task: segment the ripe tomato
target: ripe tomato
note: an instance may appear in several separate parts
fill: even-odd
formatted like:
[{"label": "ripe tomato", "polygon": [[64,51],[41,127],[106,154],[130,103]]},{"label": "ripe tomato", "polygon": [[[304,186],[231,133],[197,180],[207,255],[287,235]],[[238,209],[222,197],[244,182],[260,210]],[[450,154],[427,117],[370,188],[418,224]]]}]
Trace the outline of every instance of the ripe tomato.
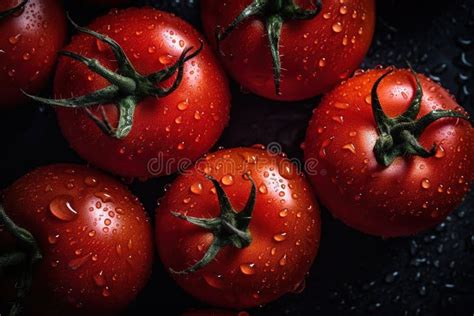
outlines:
[{"label": "ripe tomato", "polygon": [[[16,181],[13,185],[4,191],[2,204],[6,214],[20,227],[29,231],[35,239],[42,257],[34,266],[33,280],[31,297],[27,304],[35,314],[41,313],[94,314],[117,312],[131,302],[146,282],[150,274],[153,254],[152,237],[150,224],[141,204],[121,183],[97,171],[78,165],[57,164],[39,168]],[[12,243],[5,245],[5,240],[10,236],[6,225],[0,233],[2,255],[6,249],[12,250]]]},{"label": "ripe tomato", "polygon": [[[474,162],[470,158],[474,153],[474,131],[469,122],[459,117],[444,118],[433,122],[435,118],[446,116],[458,116],[466,113],[445,89],[421,75],[416,76],[408,70],[396,70],[384,77],[388,69],[376,69],[357,75],[337,87],[325,96],[316,110],[310,123],[304,145],[305,159],[318,159],[319,163],[310,178],[321,201],[334,215],[348,225],[366,233],[388,237],[414,234],[441,222],[462,200],[469,188],[474,176]],[[373,108],[377,109],[377,104],[381,105],[377,120],[384,116],[380,125],[376,123]],[[455,112],[439,112],[446,109]],[[414,119],[425,117],[416,123]]]},{"label": "ripe tomato", "polygon": [[[111,50],[105,41],[85,33],[75,36],[66,50],[97,60],[109,69],[116,70],[119,64],[127,69],[114,74],[116,80],[113,86],[101,76],[90,70],[82,63],[73,58],[61,58],[55,77],[54,90],[56,97],[80,97],[106,87],[116,92],[106,104],[95,106],[88,112],[80,108],[57,108],[59,123],[64,135],[72,147],[86,160],[99,167],[123,176],[149,177],[174,173],[183,161],[187,163],[198,158],[212,147],[228,122],[230,95],[226,79],[210,49],[206,46],[200,51],[200,35],[187,23],[173,15],[150,8],[132,8],[124,10],[113,10],[107,15],[100,17],[90,25],[90,29],[110,37],[120,45],[121,49]],[[105,119],[101,119],[102,130],[90,116],[93,112],[97,116],[104,114],[112,126],[119,127],[106,133]],[[157,74],[161,77],[142,83],[146,75]],[[116,50],[123,50],[126,56],[118,56],[124,60],[117,62]],[[126,87],[118,89],[117,83]],[[70,99],[64,102],[74,104]]]},{"label": "ripe tomato", "polygon": [[[301,100],[323,93],[350,74],[359,66],[371,43],[375,21],[375,0],[324,0],[320,1],[304,0],[281,0],[277,1],[247,0],[224,1],[220,0],[203,0],[201,5],[203,25],[208,38],[216,48],[219,40],[222,62],[233,78],[250,91],[267,98],[279,100]],[[244,20],[234,29],[228,28],[247,7]],[[278,72],[281,67],[281,85]]]},{"label": "ripe tomato", "polygon": [[[45,85],[53,69],[58,51],[62,48],[66,35],[66,24],[64,10],[59,0],[28,0],[23,8],[19,7],[18,11],[0,19],[0,83],[0,93],[2,97],[0,103],[0,108],[12,107],[25,103],[27,99],[20,90],[24,90],[30,93],[38,93]],[[21,0],[0,1],[0,14],[21,4]]]},{"label": "ripe tomato", "polygon": [[164,266],[170,269],[172,276],[182,288],[198,299],[216,306],[242,309],[267,303],[294,289],[303,281],[316,255],[319,246],[320,228],[319,208],[311,193],[310,186],[289,160],[281,156],[272,155],[261,148],[236,148],[211,153],[194,168],[177,178],[161,203],[156,215],[156,238],[159,252]]}]

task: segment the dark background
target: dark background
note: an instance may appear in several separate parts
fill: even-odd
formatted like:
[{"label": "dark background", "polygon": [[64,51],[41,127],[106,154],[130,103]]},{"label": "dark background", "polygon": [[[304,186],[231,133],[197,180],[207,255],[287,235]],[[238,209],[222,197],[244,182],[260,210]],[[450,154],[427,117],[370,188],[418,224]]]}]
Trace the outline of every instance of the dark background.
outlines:
[{"label": "dark background", "polygon": [[[319,254],[307,280],[305,292],[299,294],[290,294],[271,304],[249,311],[251,315],[325,315],[346,314],[365,315],[369,314],[390,315],[474,315],[474,193],[470,193],[464,204],[436,228],[413,237],[384,240],[359,233],[334,220],[326,210],[322,210],[322,242]],[[474,1],[380,0],[378,4],[378,15],[375,38],[362,67],[366,68],[378,65],[392,65],[405,66],[405,60],[409,60],[417,71],[425,73],[451,91],[470,113],[474,113],[472,102],[474,62]],[[0,188],[4,188],[16,179],[37,166],[59,162],[83,163],[62,138],[52,109],[33,106],[0,113]],[[250,94],[243,93],[237,84],[232,83],[233,105],[230,124],[219,141],[219,146],[229,147],[279,142],[290,157],[302,158],[300,147],[312,111],[319,98],[303,102],[283,103],[268,101]],[[148,285],[128,310],[128,314],[180,315],[185,309],[207,307],[190,297],[176,286],[157,261],[153,276]],[[135,181],[131,186],[132,191],[139,196],[152,217],[165,185],[173,181],[173,176],[144,182]],[[156,7],[176,13],[199,28],[199,0],[135,1],[152,4]],[[79,1],[66,1],[73,18],[84,24],[105,11],[96,8],[86,7]]]}]

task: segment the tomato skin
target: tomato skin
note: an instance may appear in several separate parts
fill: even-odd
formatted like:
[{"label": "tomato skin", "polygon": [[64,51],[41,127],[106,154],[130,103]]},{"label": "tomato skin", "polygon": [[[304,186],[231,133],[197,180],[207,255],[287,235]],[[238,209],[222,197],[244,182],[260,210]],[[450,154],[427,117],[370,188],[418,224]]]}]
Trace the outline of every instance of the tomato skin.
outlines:
[{"label": "tomato skin", "polygon": [[[305,159],[318,159],[317,174],[313,173],[310,178],[322,204],[327,206],[334,216],[348,225],[365,233],[388,237],[412,235],[440,223],[454,208],[460,204],[474,178],[474,163],[470,158],[474,153],[474,130],[467,121],[454,118],[444,118],[430,125],[422,134],[419,141],[426,148],[431,148],[435,143],[439,145],[437,153],[434,157],[424,158],[417,156],[406,158],[397,158],[388,168],[383,168],[375,159],[373,148],[378,135],[370,104],[370,93],[375,81],[385,73],[387,69],[376,69],[357,75],[337,87],[325,96],[315,111],[308,128],[304,147]],[[396,70],[381,82],[378,93],[382,107],[387,116],[394,117],[405,111],[413,98],[416,85],[412,73],[407,70]],[[422,75],[418,75],[423,91],[423,97],[418,118],[436,109],[455,110],[462,113],[466,113],[446,90]]]},{"label": "tomato skin", "polygon": [[235,148],[211,153],[193,169],[189,169],[184,175],[178,177],[160,204],[156,217],[156,239],[159,253],[164,266],[179,271],[192,265],[202,258],[213,238],[210,232],[173,216],[170,211],[181,213],[190,216],[207,218],[219,215],[219,209],[216,195],[211,182],[203,176],[203,170],[221,182],[235,210],[242,210],[248,198],[251,186],[249,180],[243,178],[243,174],[249,171],[256,184],[257,192],[256,203],[249,229],[253,239],[249,247],[239,249],[228,246],[222,249],[215,259],[205,267],[193,273],[183,275],[171,274],[181,287],[196,298],[212,305],[228,308],[243,309],[268,303],[293,290],[305,277],[316,255],[319,246],[320,228],[319,208],[311,193],[311,188],[302,175],[297,174],[295,166],[279,172],[279,166],[288,166],[288,160],[280,156],[272,156],[265,150],[254,148]]},{"label": "tomato skin", "polygon": [[[173,173],[177,170],[179,162],[197,159],[214,145],[227,123],[229,118],[230,96],[227,81],[211,50],[205,45],[200,54],[184,65],[184,77],[178,89],[166,97],[159,99],[152,97],[146,98],[137,105],[131,132],[127,137],[118,140],[103,133],[82,109],[57,109],[59,123],[65,137],[73,148],[81,156],[92,164],[122,176],[139,177],[159,176]],[[175,62],[186,46],[199,49],[201,37],[189,24],[170,14],[149,8],[131,8],[123,10],[113,10],[108,14],[97,19],[88,27],[114,39],[120,44],[138,72],[142,74],[148,74],[156,72]],[[105,79],[89,71],[86,66],[68,58],[61,58],[56,72],[54,88],[56,98],[83,95],[105,87],[108,83]],[[98,59],[105,66],[116,69],[111,52],[105,45],[90,36],[81,34],[74,37],[70,45],[65,49]],[[117,111],[115,105],[104,105],[112,124],[116,127]]]},{"label": "tomato skin", "polygon": [[[305,21],[288,21],[284,23],[281,34],[280,51],[282,68],[281,95],[276,95],[273,78],[272,61],[263,20],[253,19],[243,23],[221,42],[221,49],[225,55],[220,57],[224,66],[231,76],[244,87],[256,94],[270,99],[290,101],[306,99],[323,93],[348,76],[359,66],[371,43],[375,24],[375,0],[349,0],[341,4],[339,0],[323,0],[321,12],[314,19]],[[250,4],[251,0],[226,1],[218,0],[203,0],[201,7],[203,26],[208,39],[216,48],[216,27],[227,27],[242,10]],[[312,0],[296,1],[303,7],[311,6]],[[355,41],[351,43],[354,35]]]},{"label": "tomato skin", "polygon": [[[22,11],[6,18],[0,22],[0,83],[0,93],[2,97],[0,108],[11,108],[25,103],[29,100],[21,91],[22,89],[31,94],[38,94],[46,83],[53,70],[58,52],[62,47],[65,41],[67,28],[64,9],[60,0],[29,0]],[[21,1],[15,0],[8,0],[0,2],[0,12],[16,6]]]},{"label": "tomato skin", "polygon": [[[114,313],[127,306],[145,284],[150,274],[153,254],[151,226],[140,202],[118,181],[97,171],[82,166],[65,164],[58,164],[39,168],[21,178],[4,191],[3,205],[7,214],[15,223],[31,232],[40,246],[43,258],[35,267],[30,307],[36,314],[57,314]],[[58,197],[64,197],[78,214],[74,217],[56,216],[52,214],[64,214],[71,216],[70,212],[61,212]],[[7,233],[2,231],[1,237],[3,241]]]}]

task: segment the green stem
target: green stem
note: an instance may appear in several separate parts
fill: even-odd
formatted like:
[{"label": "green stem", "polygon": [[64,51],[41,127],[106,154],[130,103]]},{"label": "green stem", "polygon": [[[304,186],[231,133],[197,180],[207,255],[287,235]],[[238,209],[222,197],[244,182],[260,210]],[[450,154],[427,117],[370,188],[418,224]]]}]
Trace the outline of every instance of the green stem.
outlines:
[{"label": "green stem", "polygon": [[421,85],[415,72],[410,68],[415,79],[416,85],[415,94],[407,110],[402,114],[394,118],[389,118],[384,112],[381,105],[377,90],[379,85],[383,79],[389,75],[394,70],[389,70],[376,80],[372,88],[371,94],[372,98],[372,111],[379,135],[374,147],[374,154],[378,163],[386,167],[390,165],[397,157],[416,155],[425,158],[432,157],[436,152],[436,144],[429,150],[425,148],[420,144],[418,139],[424,131],[429,125],[437,120],[444,118],[459,118],[469,121],[469,118],[463,114],[452,110],[435,110],[417,120],[421,105],[423,93]]},{"label": "green stem", "polygon": [[195,272],[213,261],[222,248],[230,245],[239,249],[244,248],[250,245],[252,240],[251,232],[249,231],[249,227],[256,200],[256,184],[250,176],[248,178],[251,183],[251,190],[246,204],[243,210],[239,212],[233,208],[228,197],[219,182],[209,175],[205,177],[212,182],[216,190],[220,211],[220,216],[215,218],[199,218],[186,216],[179,213],[173,212],[171,214],[176,217],[192,224],[203,228],[209,230],[213,233],[213,240],[205,254],[199,261],[192,266],[181,271],[170,269],[172,273],[181,275]]},{"label": "green stem", "polygon": [[223,30],[216,28],[216,36],[219,53],[223,54],[220,46],[222,41],[243,22],[254,17],[261,17],[264,21],[272,58],[273,72],[273,76],[276,96],[280,94],[281,72],[281,58],[279,48],[279,44],[281,36],[282,25],[287,21],[296,20],[307,20],[312,19],[318,15],[322,8],[321,0],[315,0],[315,9],[311,10],[304,9],[298,6],[294,0],[254,0]]},{"label": "green stem", "polygon": [[16,285],[17,295],[16,300],[10,311],[9,315],[14,316],[20,315],[23,309],[24,300],[29,293],[31,289],[33,274],[33,266],[43,258],[39,247],[33,235],[27,230],[15,224],[6,213],[2,205],[0,203],[0,222],[5,228],[17,241],[19,246],[23,250],[19,252],[10,253],[0,256],[0,271],[4,271],[5,268],[13,266],[24,266]]},{"label": "green stem", "polygon": [[[118,70],[114,72],[100,63],[97,59],[92,59],[71,51],[64,51],[60,54],[84,64],[93,72],[104,78],[111,84],[107,87],[82,96],[64,99],[48,99],[23,93],[36,101],[47,105],[71,108],[84,108],[86,113],[104,133],[114,138],[121,139],[128,136],[133,126],[134,113],[137,105],[144,99],[148,97],[162,98],[172,93],[179,87],[184,75],[184,64],[189,60],[197,56],[203,48],[202,41],[199,48],[192,53],[193,47],[184,49],[181,55],[173,65],[150,75],[145,76],[137,72],[119,44],[110,37],[77,25],[70,19],[72,25],[80,32],[96,38],[109,46],[113,53],[118,65]],[[113,104],[117,107],[119,115],[117,127],[112,126],[103,108],[100,106],[101,117],[94,114],[90,107],[105,104]],[[177,76],[169,88],[162,88],[161,83],[175,75]]]}]

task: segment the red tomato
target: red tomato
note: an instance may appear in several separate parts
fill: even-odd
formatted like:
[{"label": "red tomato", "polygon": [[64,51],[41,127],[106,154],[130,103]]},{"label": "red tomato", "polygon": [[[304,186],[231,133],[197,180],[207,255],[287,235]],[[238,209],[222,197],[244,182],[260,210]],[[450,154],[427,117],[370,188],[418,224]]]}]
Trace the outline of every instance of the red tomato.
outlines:
[{"label": "red tomato", "polygon": [[[4,192],[3,206],[6,213],[18,226],[28,230],[35,238],[43,258],[34,266],[31,300],[27,306],[36,314],[97,314],[116,312],[122,309],[130,303],[148,280],[151,270],[153,252],[151,226],[140,202],[119,182],[97,171],[78,165],[57,164],[39,168],[18,180]],[[8,248],[5,242],[7,235],[5,226],[0,233],[2,242],[2,254]]]},{"label": "red tomato", "polygon": [[[15,13],[0,19],[0,83],[0,93],[2,97],[0,103],[0,108],[11,107],[25,103],[27,99],[20,90],[36,94],[44,87],[53,69],[58,51],[62,48],[66,35],[66,24],[64,10],[59,0],[30,0]],[[16,0],[0,1],[0,13],[16,7],[22,1]]]},{"label": "red tomato", "polygon": [[[145,89],[157,88],[166,89],[179,80],[175,72],[171,72],[172,77],[159,85],[152,85],[126,95],[136,99],[136,107],[131,114],[121,107],[124,120],[130,123],[130,129],[124,129],[119,137],[112,137],[102,131],[83,109],[58,108],[58,120],[64,135],[74,149],[86,160],[99,167],[123,176],[151,177],[174,173],[182,164],[198,158],[212,147],[228,122],[230,95],[226,79],[210,49],[206,46],[198,53],[201,42],[200,35],[187,23],[173,15],[150,8],[132,8],[124,10],[112,10],[110,14],[100,17],[88,27],[93,30],[108,36],[118,42],[140,77],[133,79],[140,80],[147,75],[172,68],[185,52],[199,54],[184,64],[183,77],[176,90],[163,97],[149,96]],[[61,58],[55,77],[54,91],[57,98],[74,96],[79,97],[106,87],[111,87],[109,82],[99,75],[91,71],[83,64],[71,58]],[[118,65],[109,45],[89,34],[76,35],[66,50],[96,59],[108,69],[116,70]],[[91,109],[96,115],[101,116],[101,107],[104,111],[112,126],[118,126],[118,116],[117,101]],[[132,86],[136,81],[131,80]]]},{"label": "red tomato", "polygon": [[[211,153],[194,168],[177,178],[161,203],[156,215],[156,240],[163,265],[172,271],[171,275],[181,287],[198,299],[216,306],[241,309],[265,304],[293,290],[304,280],[315,257],[319,246],[320,226],[319,208],[311,193],[310,186],[289,160],[281,156],[275,156],[262,149],[252,148],[237,148]],[[203,228],[184,220],[185,215],[194,218],[194,222],[202,222],[211,227]],[[213,177],[213,181],[205,178],[204,173]],[[229,206],[224,196],[228,196]]]},{"label": "red tomato", "polygon": [[[375,22],[375,0],[323,0],[321,8],[314,17],[303,18],[284,12],[294,11],[294,0],[276,1],[246,0],[225,1],[221,0],[203,0],[201,5],[204,30],[211,42],[217,47],[216,33],[222,33],[244,9],[253,4],[255,9],[246,12],[254,12],[226,37],[220,39],[221,60],[231,76],[243,86],[258,95],[277,100],[301,100],[323,93],[348,76],[359,66],[371,43]],[[280,56],[281,70],[281,79],[280,94],[275,93],[278,80],[276,58],[272,57],[269,45],[269,37],[274,44],[276,56]],[[299,0],[295,2],[302,8],[310,10],[315,8],[312,0]],[[281,36],[278,45],[278,24],[282,21]],[[279,4],[283,6],[279,9],[274,7]]]},{"label": "red tomato", "polygon": [[[395,70],[383,78],[388,69],[376,69],[357,75],[337,87],[323,98],[322,102],[316,109],[308,129],[304,148],[305,158],[320,161],[310,178],[321,201],[334,215],[348,225],[366,233],[388,237],[410,235],[431,227],[442,221],[463,199],[469,189],[474,176],[474,163],[471,158],[474,154],[474,131],[469,122],[460,118],[444,118],[423,126],[419,122],[413,125],[414,119],[428,115],[423,121],[441,110],[452,110],[462,114],[466,113],[445,89],[423,76],[418,74],[421,104],[416,100],[417,83],[413,74],[407,70]],[[376,124],[372,107],[375,101],[371,93],[377,92],[381,107],[387,118],[386,123],[392,132],[384,133],[385,127]],[[398,127],[391,125],[394,118],[403,113],[405,117],[398,117]],[[405,112],[415,104],[419,104],[419,111]],[[414,131],[411,127],[422,127]],[[380,86],[375,85],[379,78]]]}]

